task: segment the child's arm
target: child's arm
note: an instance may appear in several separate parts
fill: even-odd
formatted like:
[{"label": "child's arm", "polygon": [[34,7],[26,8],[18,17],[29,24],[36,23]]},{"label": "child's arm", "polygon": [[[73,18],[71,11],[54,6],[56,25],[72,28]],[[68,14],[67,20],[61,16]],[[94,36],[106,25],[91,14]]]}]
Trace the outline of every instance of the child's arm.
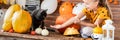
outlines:
[{"label": "child's arm", "polygon": [[64,23],[60,25],[55,25],[50,27],[58,29],[63,28],[74,23],[75,20],[82,18],[85,14],[83,13],[79,13],[79,14],[74,17],[73,17]]},{"label": "child's arm", "polygon": [[74,17],[73,17],[66,22],[61,25],[63,27],[65,27],[74,23],[75,20],[80,19],[86,14],[83,13],[81,13],[79,14]]},{"label": "child's arm", "polygon": [[92,23],[90,23],[82,21],[81,20],[80,25],[82,25],[92,27],[96,27],[98,25],[96,24],[101,24],[103,21],[103,19],[100,19],[98,17],[94,24]]},{"label": "child's arm", "polygon": [[80,25],[82,25],[90,27],[95,27],[96,25],[92,23],[84,22],[86,21],[82,21],[81,20]]},{"label": "child's arm", "polygon": [[103,21],[104,19],[97,18],[94,24],[97,25],[97,24],[100,25]]},{"label": "child's arm", "polygon": [[103,24],[101,23],[105,20],[103,19],[109,19],[110,17],[106,15],[108,15],[107,10],[107,9],[103,7],[104,8],[99,8],[102,10],[98,12],[100,12],[100,13],[95,22],[93,23],[95,24],[84,22],[80,22],[81,25],[89,26],[93,27],[97,27],[95,26],[98,25]]}]

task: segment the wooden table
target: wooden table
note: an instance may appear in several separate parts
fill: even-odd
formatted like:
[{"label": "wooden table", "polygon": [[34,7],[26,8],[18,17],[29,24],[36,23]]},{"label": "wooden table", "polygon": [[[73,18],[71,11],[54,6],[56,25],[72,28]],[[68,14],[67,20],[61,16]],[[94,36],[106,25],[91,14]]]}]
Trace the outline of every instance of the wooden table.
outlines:
[{"label": "wooden table", "polygon": [[[75,36],[64,36],[61,34],[53,32],[49,32],[51,33],[47,36],[37,35],[24,34],[12,33],[4,32],[0,32],[0,39],[4,40],[85,40],[83,38],[82,38],[78,36],[77,37]],[[88,39],[85,39],[86,40],[93,40],[90,38],[86,38]]]}]

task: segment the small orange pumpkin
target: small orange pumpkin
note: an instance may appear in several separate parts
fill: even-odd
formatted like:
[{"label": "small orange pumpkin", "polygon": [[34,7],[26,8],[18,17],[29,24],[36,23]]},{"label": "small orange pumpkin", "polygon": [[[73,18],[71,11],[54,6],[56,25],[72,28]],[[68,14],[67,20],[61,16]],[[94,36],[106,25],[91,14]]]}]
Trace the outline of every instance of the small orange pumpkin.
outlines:
[{"label": "small orange pumpkin", "polygon": [[113,0],[109,0],[110,4]]},{"label": "small orange pumpkin", "polygon": [[69,15],[71,12],[72,14],[73,4],[69,2],[65,2],[60,6],[59,11],[60,15]]},{"label": "small orange pumpkin", "polygon": [[119,4],[119,1],[118,0],[114,0],[114,4],[117,5]]}]

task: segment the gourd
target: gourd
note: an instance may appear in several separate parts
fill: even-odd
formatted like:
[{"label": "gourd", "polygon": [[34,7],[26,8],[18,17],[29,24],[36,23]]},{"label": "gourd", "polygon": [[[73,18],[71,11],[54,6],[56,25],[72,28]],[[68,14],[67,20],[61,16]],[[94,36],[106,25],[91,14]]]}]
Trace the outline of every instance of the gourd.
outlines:
[{"label": "gourd", "polygon": [[4,21],[3,26],[2,24],[2,29],[5,31],[10,31],[8,30],[12,29],[12,19],[14,12],[20,10],[20,6],[17,4],[10,6],[6,12],[5,14]]},{"label": "gourd", "polygon": [[31,26],[32,22],[32,17],[31,17],[29,12],[26,11],[21,9],[21,10],[15,12],[12,18],[12,23],[14,32],[20,33],[24,33],[28,32]]}]

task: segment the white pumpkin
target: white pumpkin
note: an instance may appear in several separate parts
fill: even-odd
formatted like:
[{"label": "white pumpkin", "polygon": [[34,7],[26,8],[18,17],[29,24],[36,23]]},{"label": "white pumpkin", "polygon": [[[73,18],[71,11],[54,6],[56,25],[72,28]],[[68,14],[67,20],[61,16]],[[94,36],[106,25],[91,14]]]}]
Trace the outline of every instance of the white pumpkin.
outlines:
[{"label": "white pumpkin", "polygon": [[47,29],[43,29],[41,33],[41,35],[45,36],[49,35],[49,31]]},{"label": "white pumpkin", "polygon": [[57,0],[44,0],[41,4],[41,9],[46,10],[47,10],[47,14],[52,14],[57,8],[57,4],[58,4]]},{"label": "white pumpkin", "polygon": [[[83,12],[81,11],[85,8],[84,4],[80,3],[78,3],[75,7],[74,5],[73,11],[72,9],[73,14],[77,15],[81,12]],[[80,19],[81,20],[83,20],[87,17],[85,16]]]},{"label": "white pumpkin", "polygon": [[38,34],[41,34],[42,30],[42,28],[38,28],[34,31]]}]

